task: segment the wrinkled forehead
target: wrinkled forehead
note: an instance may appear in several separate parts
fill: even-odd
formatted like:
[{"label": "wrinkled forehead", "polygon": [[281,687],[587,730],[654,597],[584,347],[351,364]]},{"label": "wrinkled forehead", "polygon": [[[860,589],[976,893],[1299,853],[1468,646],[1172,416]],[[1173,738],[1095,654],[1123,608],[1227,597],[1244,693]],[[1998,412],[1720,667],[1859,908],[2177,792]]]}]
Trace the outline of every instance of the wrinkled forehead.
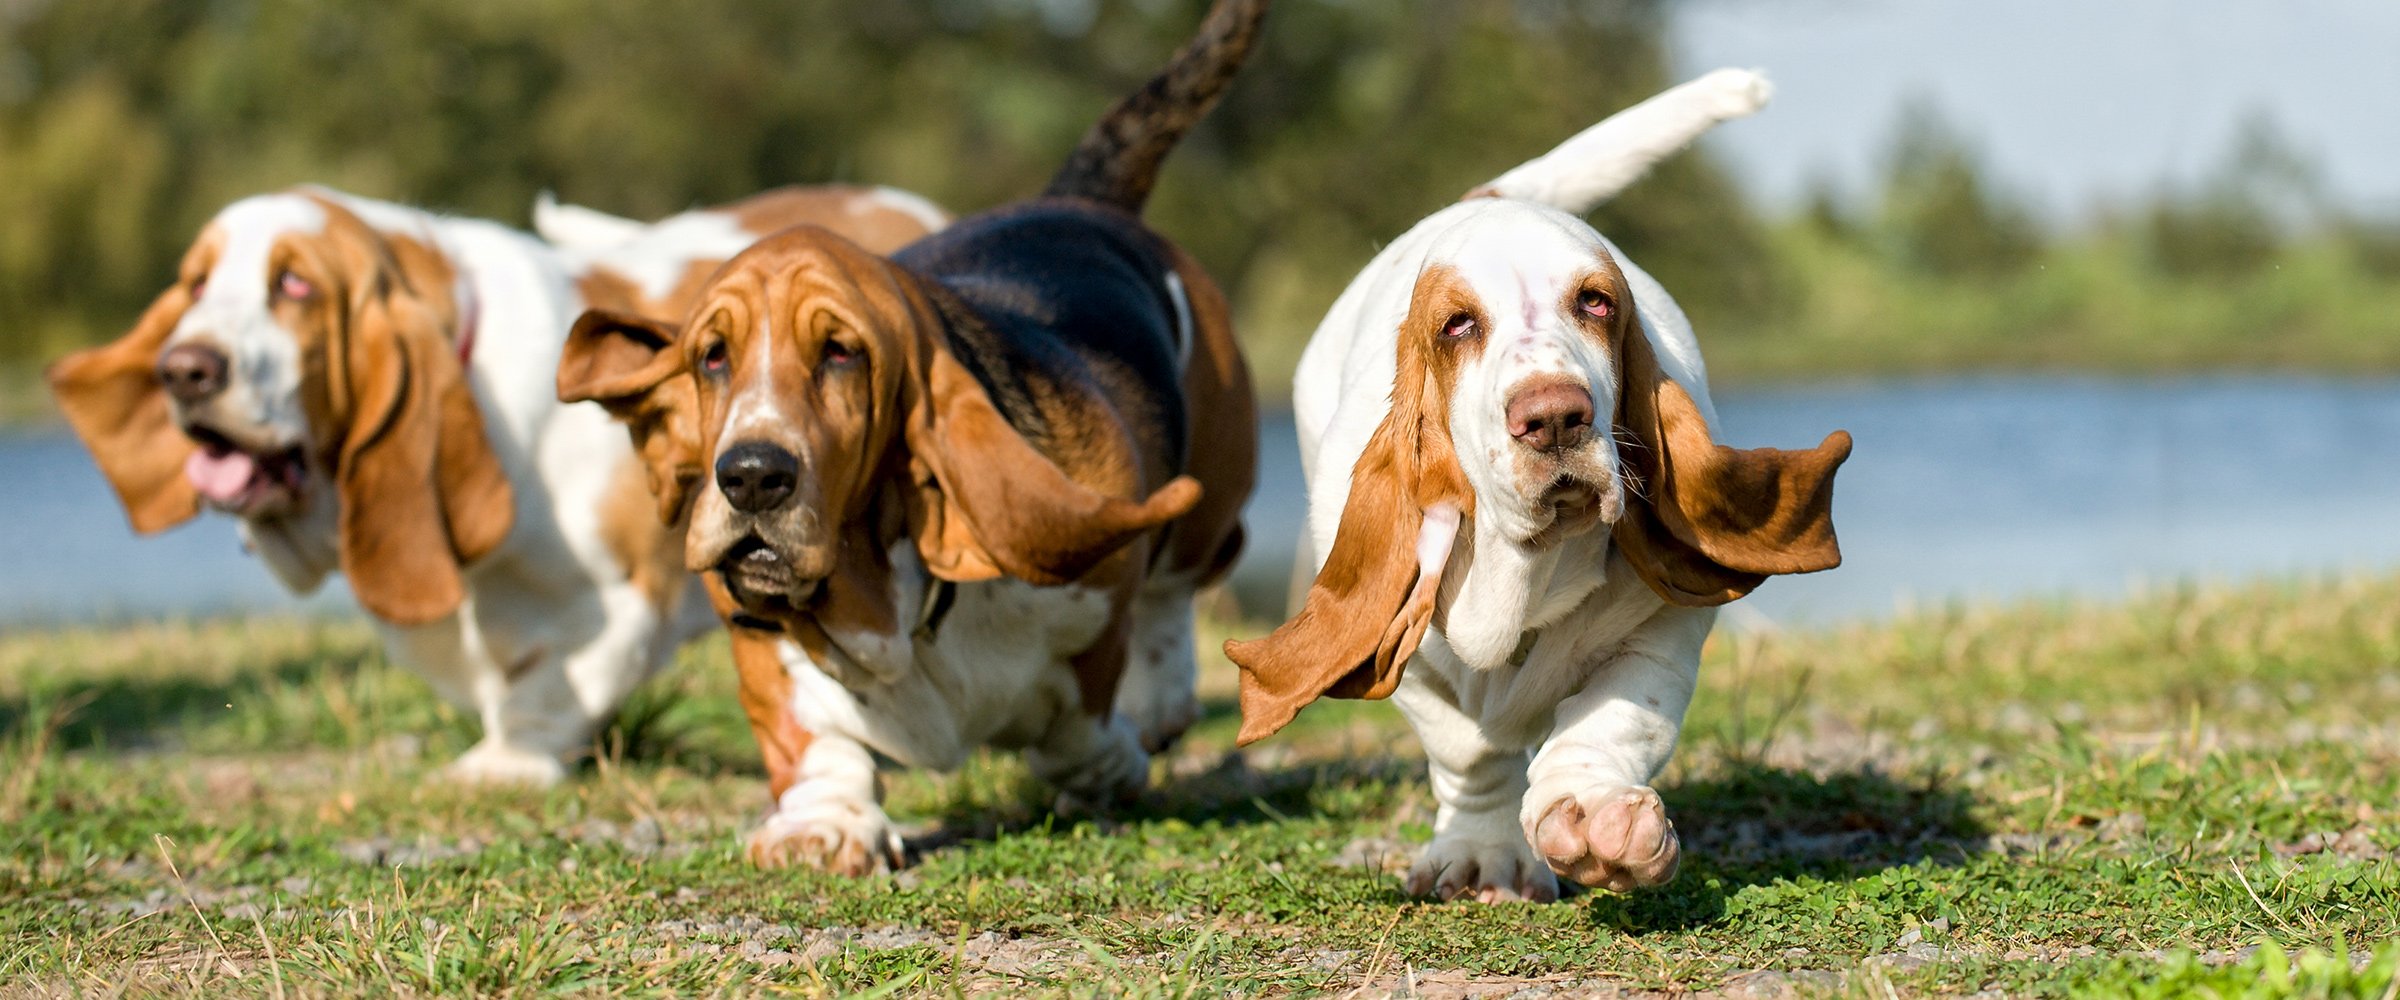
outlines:
[{"label": "wrinkled forehead", "polygon": [[1605,244],[1587,224],[1564,213],[1520,202],[1493,201],[1488,209],[1468,216],[1436,240],[1427,263],[1448,264],[1477,295],[1496,320],[1531,309],[1526,318],[1529,325],[1538,325],[1537,314],[1555,308],[1570,288],[1595,271],[1615,272]]},{"label": "wrinkled forehead", "polygon": [[864,325],[869,314],[883,310],[882,299],[894,294],[891,276],[878,266],[879,259],[837,240],[803,229],[776,234],[742,251],[720,268],[694,303],[693,321],[707,322],[728,312],[748,315],[753,329],[746,332],[791,334],[807,327],[808,315],[820,311],[832,312],[852,324]]}]

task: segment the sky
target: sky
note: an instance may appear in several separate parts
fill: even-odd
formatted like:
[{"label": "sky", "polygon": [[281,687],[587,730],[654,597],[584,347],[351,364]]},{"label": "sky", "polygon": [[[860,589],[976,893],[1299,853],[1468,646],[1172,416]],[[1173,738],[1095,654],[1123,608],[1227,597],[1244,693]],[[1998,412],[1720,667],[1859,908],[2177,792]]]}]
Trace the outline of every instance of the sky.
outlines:
[{"label": "sky", "polygon": [[1764,68],[1777,85],[1776,101],[1756,118],[1721,128],[1709,141],[1767,206],[1791,207],[1815,177],[1826,177],[1853,193],[1874,188],[1900,106],[1912,98],[1929,99],[1981,155],[1993,179],[2055,220],[2072,221],[2107,199],[2145,195],[2165,183],[2192,183],[2223,162],[2244,119],[2267,113],[2293,150],[2316,165],[2329,196],[2350,211],[2400,221],[2400,0],[1686,0],[1674,16],[1671,45],[1685,77],[1724,65]]}]

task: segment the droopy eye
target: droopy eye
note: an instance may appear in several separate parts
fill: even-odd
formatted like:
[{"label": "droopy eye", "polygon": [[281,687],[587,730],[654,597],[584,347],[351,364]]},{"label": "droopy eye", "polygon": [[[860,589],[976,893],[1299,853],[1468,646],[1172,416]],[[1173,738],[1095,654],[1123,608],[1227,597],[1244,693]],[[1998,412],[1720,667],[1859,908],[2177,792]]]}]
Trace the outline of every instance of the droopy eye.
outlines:
[{"label": "droopy eye", "polygon": [[1605,318],[1612,313],[1612,304],[1606,294],[1595,290],[1584,290],[1579,294],[1578,303],[1583,312],[1597,318]]},{"label": "droopy eye", "polygon": [[208,284],[208,276],[204,274],[192,280],[189,290],[189,297],[195,300],[200,299],[204,294]]},{"label": "droopy eye", "polygon": [[839,340],[829,338],[824,342],[822,358],[824,365],[840,367],[847,366],[858,360],[860,352],[853,347]]},{"label": "droopy eye", "polygon": [[726,370],[728,363],[727,348],[722,340],[710,344],[704,352],[701,363],[703,370],[711,374],[721,374]]},{"label": "droopy eye", "polygon": [[1451,316],[1443,328],[1442,337],[1450,339],[1458,339],[1466,336],[1474,330],[1475,322],[1473,315],[1461,312]]},{"label": "droopy eye", "polygon": [[277,276],[276,291],[284,298],[296,301],[304,301],[311,297],[315,291],[313,285],[306,279],[287,269]]}]

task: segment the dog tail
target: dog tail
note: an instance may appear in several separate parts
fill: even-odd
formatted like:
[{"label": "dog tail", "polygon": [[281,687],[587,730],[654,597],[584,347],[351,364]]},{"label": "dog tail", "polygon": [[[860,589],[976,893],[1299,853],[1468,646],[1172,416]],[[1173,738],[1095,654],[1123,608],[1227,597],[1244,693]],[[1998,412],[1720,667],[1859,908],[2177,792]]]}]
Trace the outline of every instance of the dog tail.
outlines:
[{"label": "dog tail", "polygon": [[1773,88],[1763,74],[1755,70],[1720,69],[1666,91],[1611,116],[1538,157],[1469,192],[1466,197],[1505,197],[1548,205],[1576,215],[1586,214],[1647,174],[1656,163],[1683,149],[1718,123],[1748,116],[1766,106]]},{"label": "dog tail", "polygon": [[647,228],[646,224],[579,205],[559,202],[551,191],[545,190],[538,194],[532,213],[533,229],[542,239],[562,249],[589,251],[605,250],[628,243]]},{"label": "dog tail", "polygon": [[1151,191],[1163,161],[1180,139],[1213,107],[1253,48],[1272,0],[1217,0],[1194,36],[1159,73],[1138,90],[1118,101],[1089,129],[1046,189],[1045,196],[1088,198],[1139,213]]}]

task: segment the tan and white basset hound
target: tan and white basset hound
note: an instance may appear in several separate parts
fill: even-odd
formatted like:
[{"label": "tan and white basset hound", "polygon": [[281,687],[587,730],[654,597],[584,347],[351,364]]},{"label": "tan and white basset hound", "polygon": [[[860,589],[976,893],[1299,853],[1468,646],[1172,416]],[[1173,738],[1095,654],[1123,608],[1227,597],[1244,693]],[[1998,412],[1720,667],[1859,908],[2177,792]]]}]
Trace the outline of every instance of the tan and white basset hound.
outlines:
[{"label": "tan and white basset hound", "polygon": [[1434,835],[1405,884],[1415,896],[1556,899],[1558,876],[1619,890],[1663,883],[1676,871],[1679,843],[1651,781],[1671,755],[1716,606],[1743,596],[1770,575],[1826,570],[1840,561],[1830,517],[1833,474],[1851,447],[1840,431],[1809,452],[1720,446],[1697,340],[1672,297],[1578,216],[1714,124],[1761,107],[1768,87],[1755,73],[1721,70],[1625,111],[1421,222],[1382,251],[1339,298],[1304,352],[1293,395],[1311,508],[1305,542],[1317,569],[1302,610],[1269,637],[1226,646],[1242,673],[1243,742],[1273,734],[1315,697],[1392,698],[1423,741],[1439,806]]},{"label": "tan and white basset hound", "polygon": [[679,559],[680,531],[657,520],[652,492],[623,432],[599,406],[560,406],[552,389],[559,351],[574,318],[590,305],[677,316],[704,275],[760,235],[804,221],[843,227],[888,250],[940,226],[921,203],[862,188],[780,190],[641,227],[609,245],[565,251],[493,222],[448,217],[316,187],[240,200],[216,215],[184,256],[179,275],[121,340],[62,358],[47,373],[53,394],[120,498],[137,532],[158,532],[209,508],[238,517],[242,539],[290,590],[309,593],[337,569],[381,629],[389,654],[481,720],[484,738],[452,767],[465,779],[553,782],[632,688],[709,620]]},{"label": "tan and white basset hound", "polygon": [[1255,405],[1224,300],[1205,270],[1138,217],[1163,157],[1219,96],[1256,38],[1266,0],[1219,0],[1193,41],[1144,89],[1120,102],[1089,132],[1043,197],[965,219],[885,259],[825,229],[790,229],[743,252],[710,282],[680,325],[592,312],[576,325],[558,375],[562,398],[599,400],[627,417],[644,453],[708,455],[709,476],[657,473],[693,491],[686,565],[703,573],[731,633],[744,704],[765,759],[775,810],[747,839],[752,860],[860,874],[901,863],[901,842],[880,804],[874,754],[914,767],[956,768],[980,745],[1022,749],[1031,771],[1074,806],[1116,803],[1147,785],[1149,756],[1195,720],[1192,594],[1228,570],[1240,546],[1239,512],[1254,478]]}]

